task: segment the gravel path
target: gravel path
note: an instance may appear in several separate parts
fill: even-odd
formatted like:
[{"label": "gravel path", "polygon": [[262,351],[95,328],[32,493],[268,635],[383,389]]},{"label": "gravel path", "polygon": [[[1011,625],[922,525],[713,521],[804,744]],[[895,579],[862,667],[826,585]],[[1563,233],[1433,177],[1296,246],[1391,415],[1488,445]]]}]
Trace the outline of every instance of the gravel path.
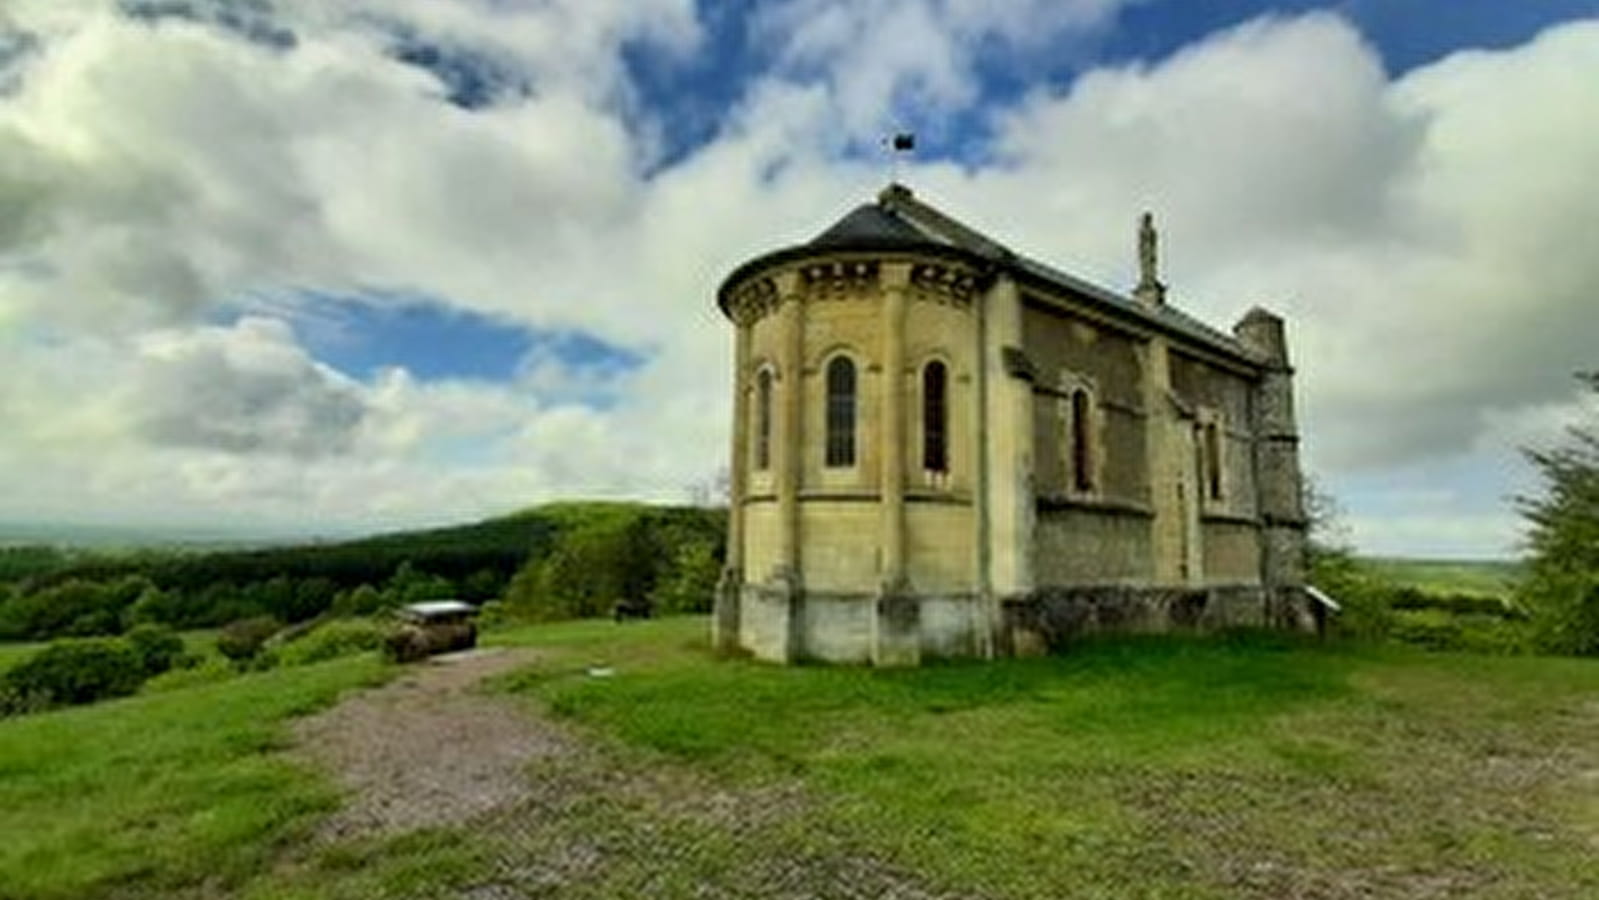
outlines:
[{"label": "gravel path", "polygon": [[589,898],[682,894],[685,880],[696,898],[761,898],[765,900],[948,900],[957,896],[928,889],[915,874],[860,852],[845,840],[816,835],[807,846],[790,845],[785,827],[804,818],[812,801],[796,783],[732,789],[678,765],[632,763],[510,698],[483,693],[475,688],[484,679],[535,660],[535,651],[495,649],[436,657],[383,687],[360,693],[296,725],[297,756],[333,773],[346,792],[345,805],[324,824],[317,838],[325,843],[432,827],[467,825],[492,855],[483,870],[453,892],[464,900],[504,900],[534,896]]},{"label": "gravel path", "polygon": [[533,654],[523,650],[485,649],[434,657],[396,681],[347,699],[332,708],[296,724],[299,753],[335,775],[348,794],[344,807],[324,824],[320,837],[330,840],[375,834],[392,834],[425,827],[457,824],[520,803],[531,794],[525,767],[533,760],[571,753],[574,743],[557,729],[519,713],[508,701],[479,693],[473,688],[483,679],[529,662]]}]

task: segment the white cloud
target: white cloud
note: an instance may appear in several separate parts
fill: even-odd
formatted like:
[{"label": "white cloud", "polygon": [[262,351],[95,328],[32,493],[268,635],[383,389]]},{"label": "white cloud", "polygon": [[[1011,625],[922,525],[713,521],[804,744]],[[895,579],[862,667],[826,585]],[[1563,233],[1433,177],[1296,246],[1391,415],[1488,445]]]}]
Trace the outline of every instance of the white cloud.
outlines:
[{"label": "white cloud", "polygon": [[1037,53],[1046,47],[1059,54],[1065,41],[1103,27],[1128,0],[889,0],[867,3],[844,0],[787,0],[760,9],[751,26],[756,41],[774,50],[779,70],[788,79],[825,85],[833,107],[829,125],[840,139],[871,142],[889,127],[911,117],[933,128],[946,113],[971,105],[979,94],[976,69],[981,59]]}]

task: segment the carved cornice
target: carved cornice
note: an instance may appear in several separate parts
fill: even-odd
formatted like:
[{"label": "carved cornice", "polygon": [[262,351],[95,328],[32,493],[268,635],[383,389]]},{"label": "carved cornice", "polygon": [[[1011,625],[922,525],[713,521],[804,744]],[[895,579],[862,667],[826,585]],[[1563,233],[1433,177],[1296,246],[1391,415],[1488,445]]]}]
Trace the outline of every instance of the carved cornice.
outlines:
[{"label": "carved cornice", "polygon": [[979,275],[968,267],[928,262],[918,262],[911,265],[909,278],[912,299],[936,302],[952,306],[963,311],[969,311],[974,298],[979,291]]},{"label": "carved cornice", "polygon": [[[982,275],[971,267],[930,261],[895,262],[894,258],[862,258],[856,257],[805,261],[780,269],[767,269],[763,275],[745,280],[725,295],[728,315],[740,326],[752,325],[774,312],[784,302],[793,299],[809,302],[862,299],[874,299],[900,279],[906,279],[909,299],[946,305],[967,312],[981,291]],[[890,268],[895,268],[898,274],[891,277]]]},{"label": "carved cornice", "polygon": [[882,265],[878,259],[863,260],[842,260],[802,264],[798,268],[798,292],[808,300],[846,299],[875,293],[881,281]]},{"label": "carved cornice", "polygon": [[780,304],[781,299],[775,280],[769,276],[749,280],[731,293],[729,311],[736,323],[741,326],[751,325],[775,311]]}]

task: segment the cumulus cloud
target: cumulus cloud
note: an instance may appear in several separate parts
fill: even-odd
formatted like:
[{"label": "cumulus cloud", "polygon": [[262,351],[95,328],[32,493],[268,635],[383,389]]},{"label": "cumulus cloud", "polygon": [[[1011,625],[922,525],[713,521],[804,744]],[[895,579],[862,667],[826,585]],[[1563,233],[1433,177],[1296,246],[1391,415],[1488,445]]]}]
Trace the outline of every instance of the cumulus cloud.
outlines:
[{"label": "cumulus cloud", "polygon": [[1062,40],[1081,36],[1105,25],[1129,0],[1024,0],[1015,3],[990,0],[891,0],[867,4],[842,0],[788,0],[762,8],[750,26],[756,41],[774,49],[779,74],[790,80],[817,83],[827,88],[834,115],[830,123],[839,138],[871,142],[899,116],[936,128],[942,115],[971,105],[980,93],[976,68],[985,56],[1031,55],[1047,48],[1060,53]]},{"label": "cumulus cloud", "polygon": [[[0,344],[14,370],[0,387],[0,516],[111,505],[148,517],[187,504],[197,517],[219,504],[286,521],[436,521],[578,492],[670,497],[726,458],[728,335],[711,302],[718,279],[747,255],[811,236],[878,186],[882,171],[857,151],[909,107],[988,119],[984,164],[921,163],[904,176],[934,202],[1028,252],[1116,287],[1131,284],[1133,221],[1153,208],[1163,228],[1166,276],[1179,303],[1222,324],[1259,302],[1290,315],[1310,458],[1332,480],[1453,455],[1504,453],[1485,438],[1569,397],[1568,370],[1590,365],[1599,319],[1583,314],[1599,263],[1579,242],[1597,229],[1599,133],[1571,111],[1598,107],[1599,23],[1564,25],[1519,48],[1459,54],[1395,79],[1347,21],[1329,14],[1259,20],[1204,39],[1163,61],[1089,70],[1067,89],[1043,88],[1002,107],[984,97],[978,71],[996,57],[1039,58],[1113,23],[1119,0],[906,0],[869,4],[792,0],[763,7],[749,27],[770,68],[752,75],[709,142],[656,169],[650,156],[658,126],[628,80],[625,51],[643,44],[671,57],[709,51],[689,0],[435,3],[427,0],[250,3],[273,41],[221,19],[217,0],[193,0],[177,15],[129,18],[110,0],[15,0],[6,33],[26,36],[0,67]],[[397,369],[361,381],[328,368],[270,315],[231,321],[239,297],[296,290],[435,296],[499,320],[592,335],[646,360],[624,379],[536,359],[508,383],[425,382]],[[481,103],[456,103],[463,77],[483,78]]]},{"label": "cumulus cloud", "polygon": [[365,413],[358,386],[312,359],[296,344],[288,327],[281,321],[246,317],[231,328],[205,328],[179,333],[152,334],[140,342],[142,367],[130,401],[139,412],[139,433],[154,444],[209,449],[245,454],[267,451],[305,457],[323,456],[348,450]]}]

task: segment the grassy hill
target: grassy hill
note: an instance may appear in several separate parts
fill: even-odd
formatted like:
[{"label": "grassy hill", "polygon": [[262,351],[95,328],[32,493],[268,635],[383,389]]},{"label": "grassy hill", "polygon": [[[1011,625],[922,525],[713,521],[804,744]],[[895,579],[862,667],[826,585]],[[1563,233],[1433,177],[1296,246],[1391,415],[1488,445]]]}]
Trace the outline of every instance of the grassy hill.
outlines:
[{"label": "grassy hill", "polygon": [[1520,562],[1509,560],[1434,560],[1414,558],[1373,556],[1359,558],[1379,576],[1401,587],[1410,587],[1434,593],[1457,593],[1498,596],[1510,594],[1521,575],[1522,569]]},{"label": "grassy hill", "polygon": [[491,632],[489,642],[539,648],[535,664],[496,683],[508,700],[564,722],[591,749],[562,763],[535,763],[528,777],[582,787],[561,804],[536,803],[473,826],[324,845],[305,840],[338,801],[327,777],[285,761],[286,722],[390,671],[359,657],[0,723],[0,883],[10,898],[546,896],[853,896],[888,873],[935,894],[994,897],[1581,897],[1599,892],[1599,707],[1599,663],[1571,659],[1479,657],[1255,639],[1125,638],[1081,645],[1065,656],[891,671],[821,667],[780,668],[711,656],[703,617],[625,626],[588,622]]}]

